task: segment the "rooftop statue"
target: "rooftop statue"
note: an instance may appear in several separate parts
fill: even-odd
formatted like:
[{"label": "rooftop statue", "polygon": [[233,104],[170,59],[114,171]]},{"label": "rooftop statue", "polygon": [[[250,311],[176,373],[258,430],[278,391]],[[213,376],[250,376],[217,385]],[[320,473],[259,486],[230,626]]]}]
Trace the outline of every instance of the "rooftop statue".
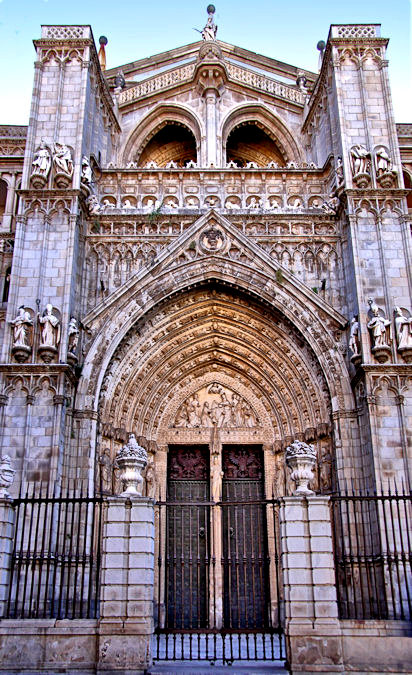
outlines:
[{"label": "rooftop statue", "polygon": [[217,32],[217,26],[214,22],[215,5],[210,4],[207,8],[208,15],[208,19],[206,24],[202,31],[201,30],[202,37],[204,41],[215,41]]}]

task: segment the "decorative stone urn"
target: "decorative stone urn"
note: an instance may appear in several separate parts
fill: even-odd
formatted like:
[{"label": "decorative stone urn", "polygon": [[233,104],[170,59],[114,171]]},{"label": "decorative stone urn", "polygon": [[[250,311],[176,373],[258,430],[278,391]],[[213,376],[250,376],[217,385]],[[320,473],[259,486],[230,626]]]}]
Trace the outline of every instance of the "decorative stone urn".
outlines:
[{"label": "decorative stone urn", "polygon": [[296,440],[286,449],[285,457],[287,466],[292,470],[291,477],[295,482],[297,488],[293,494],[296,496],[314,495],[314,491],[309,489],[308,484],[314,477],[313,470],[316,464],[316,451],[314,447],[315,446]]},{"label": "decorative stone urn", "polygon": [[142,496],[143,480],[141,472],[145,467],[148,460],[147,451],[137,443],[134,433],[129,435],[129,442],[116,454],[116,461],[120,471],[119,477],[122,484],[123,490],[121,496]]},{"label": "decorative stone urn", "polygon": [[5,498],[10,496],[7,490],[11,485],[13,483],[15,471],[11,465],[11,461],[10,456],[6,455],[1,458],[0,463],[0,498]]}]

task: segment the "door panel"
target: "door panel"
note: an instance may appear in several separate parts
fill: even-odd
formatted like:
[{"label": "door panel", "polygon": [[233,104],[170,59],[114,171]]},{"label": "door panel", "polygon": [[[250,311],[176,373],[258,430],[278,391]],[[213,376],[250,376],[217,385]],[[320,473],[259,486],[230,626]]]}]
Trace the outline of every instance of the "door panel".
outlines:
[{"label": "door panel", "polygon": [[201,503],[209,501],[208,447],[198,446],[170,446],[168,461],[167,551],[166,568],[167,604],[166,611],[167,627],[175,629],[195,629],[206,627],[208,614],[208,599],[209,533],[210,507]]},{"label": "door panel", "polygon": [[224,627],[235,629],[257,629],[267,626],[268,573],[268,565],[265,508],[263,504],[251,503],[264,499],[263,478],[263,454],[260,446],[223,446],[223,452],[222,517],[223,553],[222,557],[224,584]]}]

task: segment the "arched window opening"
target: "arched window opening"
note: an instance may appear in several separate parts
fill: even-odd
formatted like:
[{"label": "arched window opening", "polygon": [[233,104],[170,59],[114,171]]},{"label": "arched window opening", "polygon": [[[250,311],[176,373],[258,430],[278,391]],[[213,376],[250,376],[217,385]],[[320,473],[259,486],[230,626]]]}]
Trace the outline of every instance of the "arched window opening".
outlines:
[{"label": "arched window opening", "polygon": [[0,180],[0,217],[2,217],[5,211],[6,202],[7,196],[7,191],[8,187],[6,182],[2,180]]},{"label": "arched window opening", "polygon": [[195,138],[191,131],[186,127],[178,123],[172,122],[167,122],[150,140],[143,150],[138,160],[139,166],[144,167],[150,162],[154,162],[158,167],[164,167],[172,161],[179,167],[183,167],[190,161],[197,162],[196,142]]},{"label": "arched window opening", "polygon": [[264,131],[252,122],[247,122],[232,130],[228,138],[226,148],[226,159],[227,163],[232,161],[241,167],[246,166],[248,162],[254,162],[260,167],[266,167],[269,163],[274,162],[281,166],[285,166],[285,161],[281,152],[272,138]]},{"label": "arched window opening", "polygon": [[412,180],[409,174],[405,171],[404,170],[403,174],[405,189],[409,190],[409,192],[407,196],[407,203],[408,209],[412,209]]},{"label": "arched window opening", "polygon": [[2,302],[7,304],[8,300],[10,286],[11,268],[11,267],[8,267],[6,271],[4,276],[3,287]]}]

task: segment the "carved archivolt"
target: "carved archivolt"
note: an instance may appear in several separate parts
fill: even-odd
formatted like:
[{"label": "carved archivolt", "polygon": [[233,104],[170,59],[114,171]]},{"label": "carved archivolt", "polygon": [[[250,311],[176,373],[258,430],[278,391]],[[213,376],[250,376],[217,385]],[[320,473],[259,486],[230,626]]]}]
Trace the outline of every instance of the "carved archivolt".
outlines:
[{"label": "carved archivolt", "polygon": [[154,439],[166,428],[242,427],[252,429],[258,426],[271,427],[272,436],[280,439],[298,434],[316,433],[316,429],[329,421],[331,412],[330,398],[324,377],[313,353],[285,318],[263,309],[246,298],[223,291],[204,288],[190,291],[154,310],[131,329],[115,353],[106,372],[100,396],[100,414],[102,422],[115,428],[135,430],[137,434]]}]

